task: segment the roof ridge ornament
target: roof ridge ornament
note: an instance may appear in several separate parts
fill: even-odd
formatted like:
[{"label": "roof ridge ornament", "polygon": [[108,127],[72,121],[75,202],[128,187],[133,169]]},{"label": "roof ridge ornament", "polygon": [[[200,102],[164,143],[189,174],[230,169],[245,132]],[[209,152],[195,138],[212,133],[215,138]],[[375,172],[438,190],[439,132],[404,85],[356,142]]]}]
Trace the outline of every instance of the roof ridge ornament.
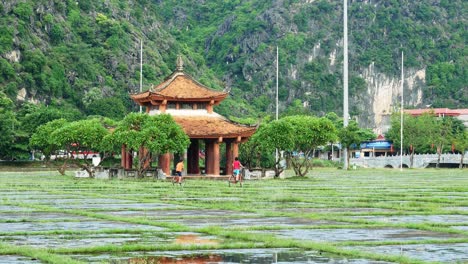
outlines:
[{"label": "roof ridge ornament", "polygon": [[181,55],[179,55],[177,56],[176,65],[176,70],[180,72],[183,72],[184,68],[184,63]]}]

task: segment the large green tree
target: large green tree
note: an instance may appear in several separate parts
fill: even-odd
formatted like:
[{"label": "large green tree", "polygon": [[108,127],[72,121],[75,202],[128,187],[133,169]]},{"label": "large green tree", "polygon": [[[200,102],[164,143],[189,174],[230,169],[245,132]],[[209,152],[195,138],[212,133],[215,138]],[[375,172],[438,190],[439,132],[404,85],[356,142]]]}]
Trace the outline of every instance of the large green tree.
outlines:
[{"label": "large green tree", "polygon": [[[287,156],[294,171],[297,176],[305,176],[312,166],[311,157],[315,149],[332,141],[336,138],[337,134],[336,128],[330,120],[326,118],[320,118],[309,116],[304,116],[298,115],[296,116],[289,116],[282,119],[285,122],[289,123],[292,127],[293,143],[291,150],[287,152]],[[300,152],[304,155],[299,155]]]},{"label": "large green tree", "polygon": [[83,169],[87,170],[90,176],[93,177],[93,173],[87,161],[87,154],[93,151],[99,151],[107,148],[107,146],[103,146],[104,138],[109,132],[103,125],[99,119],[92,119],[88,120],[81,120],[69,123],[53,131],[50,136],[53,144],[59,146],[60,149],[65,150],[66,154],[66,158],[64,163],[59,170],[60,174],[65,174],[66,164],[68,159],[79,153],[83,153],[84,157]]},{"label": "large green tree", "polygon": [[29,141],[29,145],[32,151],[39,151],[44,155],[45,161],[49,160],[51,155],[55,153],[59,150],[61,146],[51,137],[52,133],[60,128],[65,126],[68,122],[62,118],[60,119],[56,119],[39,126],[36,130],[32,135]]},{"label": "large green tree", "polygon": [[292,125],[284,119],[280,119],[269,123],[262,124],[257,131],[251,138],[249,143],[252,146],[251,151],[248,156],[256,158],[258,165],[261,157],[268,156],[273,158],[274,160],[275,177],[277,177],[283,172],[284,168],[280,164],[281,158],[276,159],[275,154],[276,151],[280,152],[289,151],[293,149],[295,134]]},{"label": "large green tree", "polygon": [[[429,123],[421,122],[424,119],[405,114],[403,116],[403,149],[400,149],[400,153],[410,153],[410,167],[413,167],[414,156],[415,152],[421,148],[430,144],[432,136],[431,128],[432,119]],[[401,148],[401,119],[400,114],[395,113],[391,118],[391,128],[387,131],[386,136],[387,139],[391,140],[396,148]]]},{"label": "large green tree", "polygon": [[184,153],[190,143],[189,137],[185,134],[181,127],[176,123],[170,115],[156,115],[152,116],[142,113],[130,113],[118,124],[111,136],[111,142],[116,147],[124,145],[128,151],[138,151],[138,175],[141,176],[147,169],[147,164],[151,158],[151,154],[178,153]]}]

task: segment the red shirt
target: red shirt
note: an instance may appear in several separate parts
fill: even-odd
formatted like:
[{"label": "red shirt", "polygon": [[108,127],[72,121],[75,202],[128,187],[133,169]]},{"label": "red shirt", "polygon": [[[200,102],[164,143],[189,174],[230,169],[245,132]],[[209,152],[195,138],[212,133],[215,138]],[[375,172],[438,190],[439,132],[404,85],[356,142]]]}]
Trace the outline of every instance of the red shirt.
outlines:
[{"label": "red shirt", "polygon": [[240,161],[236,160],[237,161],[234,161],[233,165],[233,169],[240,169],[241,168],[241,164]]}]

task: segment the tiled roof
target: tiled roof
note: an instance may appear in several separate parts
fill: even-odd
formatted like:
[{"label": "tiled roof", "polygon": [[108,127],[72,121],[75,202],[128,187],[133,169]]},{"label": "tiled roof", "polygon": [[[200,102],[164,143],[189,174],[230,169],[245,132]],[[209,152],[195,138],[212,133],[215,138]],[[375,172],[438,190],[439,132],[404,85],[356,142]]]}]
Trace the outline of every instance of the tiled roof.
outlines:
[{"label": "tiled roof", "polygon": [[182,99],[189,99],[194,98],[198,99],[203,98],[210,98],[222,96],[223,97],[227,96],[227,92],[213,90],[203,85],[196,81],[190,76],[182,72],[178,72],[176,71],[163,82],[156,86],[151,89],[152,93],[166,97]]},{"label": "tiled roof", "polygon": [[456,116],[468,114],[468,109],[458,109],[440,108],[433,108],[429,109],[409,109],[404,111],[407,113],[413,115],[421,115],[424,113],[428,113],[432,112],[436,115],[445,115]]},{"label": "tiled roof", "polygon": [[216,138],[220,137],[227,138],[234,138],[238,136],[244,137],[248,137],[252,135],[256,130],[256,126],[249,126],[238,124],[219,116],[210,117],[204,116],[195,116],[191,117],[187,116],[173,116],[174,120],[180,125],[188,136],[192,138]]}]

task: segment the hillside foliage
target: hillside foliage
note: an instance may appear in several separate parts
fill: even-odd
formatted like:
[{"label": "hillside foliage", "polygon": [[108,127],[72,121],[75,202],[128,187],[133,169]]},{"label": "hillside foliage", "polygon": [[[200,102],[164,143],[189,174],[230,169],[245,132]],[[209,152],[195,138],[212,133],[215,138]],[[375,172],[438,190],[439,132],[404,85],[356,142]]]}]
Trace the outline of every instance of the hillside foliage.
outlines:
[{"label": "hillside foliage", "polygon": [[[342,2],[327,0],[306,1],[302,0],[263,1],[259,0],[206,1],[170,0],[114,1],[93,0],[9,0],[0,4],[0,91],[14,103],[6,107],[13,112],[7,134],[24,143],[39,124],[32,125],[25,120],[50,120],[62,118],[72,121],[91,115],[100,115],[118,120],[139,108],[129,99],[129,94],[139,92],[140,64],[140,48],[143,44],[143,91],[160,82],[174,70],[177,54],[184,58],[186,72],[202,83],[214,89],[230,89],[230,97],[217,108],[218,113],[234,118],[249,118],[255,120],[274,113],[275,103],[276,47],[279,48],[279,96],[281,112],[294,114],[300,111],[321,115],[333,111],[340,114],[342,102]],[[398,76],[400,50],[405,51],[407,68],[426,69],[426,88],[423,101],[435,107],[468,107],[466,40],[466,2],[461,0],[436,0],[418,1],[396,0],[370,0],[349,2],[350,49],[350,92],[351,100],[365,91],[366,83],[360,76],[361,70],[372,64],[381,72],[391,76]],[[355,104],[350,104],[351,115],[360,114]],[[39,112],[45,115],[37,118]],[[10,135],[13,128],[16,132]]]}]

